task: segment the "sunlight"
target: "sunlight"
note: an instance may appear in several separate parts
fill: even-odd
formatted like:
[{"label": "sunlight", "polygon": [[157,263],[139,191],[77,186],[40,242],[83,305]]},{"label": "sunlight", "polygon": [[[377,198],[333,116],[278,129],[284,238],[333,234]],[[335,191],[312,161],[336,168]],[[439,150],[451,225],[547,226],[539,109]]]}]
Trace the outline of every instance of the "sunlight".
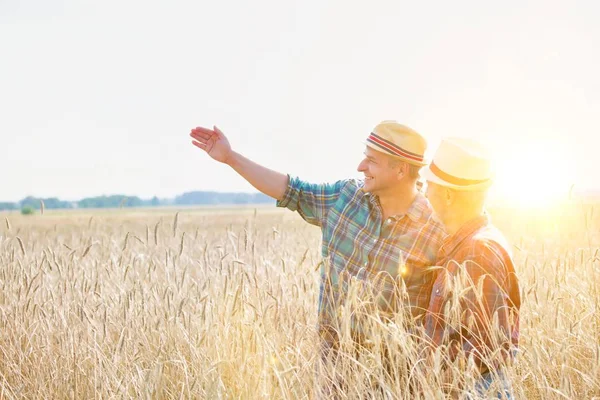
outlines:
[{"label": "sunlight", "polygon": [[572,172],[574,160],[570,160],[565,154],[559,143],[546,139],[543,143],[530,141],[519,144],[517,148],[506,149],[498,148],[494,153],[496,168],[496,181],[492,189],[490,198],[498,202],[525,208],[546,208],[551,207],[568,198],[570,189],[574,181]]}]

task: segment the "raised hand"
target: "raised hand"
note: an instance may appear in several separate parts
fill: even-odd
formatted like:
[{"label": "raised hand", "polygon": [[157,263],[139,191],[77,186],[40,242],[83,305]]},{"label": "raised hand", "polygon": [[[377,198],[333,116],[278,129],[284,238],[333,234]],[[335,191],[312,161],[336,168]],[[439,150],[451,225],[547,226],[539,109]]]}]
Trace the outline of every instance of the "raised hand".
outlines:
[{"label": "raised hand", "polygon": [[215,126],[214,126],[212,130],[207,128],[197,127],[192,129],[190,135],[193,139],[192,144],[206,152],[209,156],[217,161],[224,163],[228,163],[230,156],[231,158],[232,151],[230,143],[223,133]]},{"label": "raised hand", "polygon": [[228,140],[222,132],[215,126],[212,130],[207,128],[199,127],[192,129],[190,135],[193,139],[192,143],[197,147],[205,151],[212,158],[228,165],[232,168],[241,176],[258,190],[267,195],[279,200],[283,199],[288,186],[288,175],[267,168],[248,159],[239,153],[233,151]]}]

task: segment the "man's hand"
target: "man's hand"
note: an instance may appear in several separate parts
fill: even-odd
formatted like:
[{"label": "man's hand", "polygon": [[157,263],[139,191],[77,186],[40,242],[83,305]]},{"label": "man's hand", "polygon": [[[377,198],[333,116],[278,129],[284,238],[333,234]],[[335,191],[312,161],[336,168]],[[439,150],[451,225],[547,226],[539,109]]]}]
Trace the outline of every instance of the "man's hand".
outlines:
[{"label": "man's hand", "polygon": [[222,132],[215,126],[214,126],[212,130],[207,128],[199,127],[192,129],[190,135],[193,139],[192,144],[208,153],[209,156],[215,160],[223,163],[228,164],[232,153],[232,149],[228,140]]},{"label": "man's hand", "polygon": [[215,125],[212,130],[207,128],[199,127],[192,129],[190,135],[193,139],[192,144],[208,153],[209,156],[215,160],[228,165],[258,190],[265,194],[278,200],[283,199],[288,185],[288,176],[284,174],[269,169],[248,159],[242,155],[233,151],[228,140]]}]

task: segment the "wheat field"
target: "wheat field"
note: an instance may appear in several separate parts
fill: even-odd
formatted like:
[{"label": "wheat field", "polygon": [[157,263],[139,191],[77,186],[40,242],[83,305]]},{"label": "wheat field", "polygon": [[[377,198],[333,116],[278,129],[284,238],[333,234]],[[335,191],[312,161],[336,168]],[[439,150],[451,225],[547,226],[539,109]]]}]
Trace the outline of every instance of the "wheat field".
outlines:
[{"label": "wheat field", "polygon": [[[316,331],[320,231],[291,212],[270,207],[251,208],[126,210],[51,212],[30,216],[0,213],[0,399],[76,398],[167,398],[316,399],[316,388],[326,385],[333,371],[317,368],[319,342]],[[491,208],[492,219],[511,241],[522,292],[520,355],[508,372],[517,399],[600,399],[600,217],[592,205],[568,204],[555,209],[533,210]],[[398,374],[386,375],[379,352],[366,350],[346,361],[336,370],[348,384],[347,398],[445,398],[435,371],[416,372],[409,334],[392,324],[381,327],[382,336],[389,339]],[[418,380],[424,389],[420,394],[408,391],[409,379]]]}]

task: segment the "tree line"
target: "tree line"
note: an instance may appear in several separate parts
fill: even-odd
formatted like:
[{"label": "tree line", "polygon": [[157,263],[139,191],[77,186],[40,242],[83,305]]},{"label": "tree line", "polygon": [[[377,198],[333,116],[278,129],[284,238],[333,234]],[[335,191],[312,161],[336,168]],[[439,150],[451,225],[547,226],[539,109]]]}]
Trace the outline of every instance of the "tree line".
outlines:
[{"label": "tree line", "polygon": [[149,199],[142,199],[136,196],[117,195],[89,197],[76,201],[67,201],[61,200],[55,197],[48,198],[44,198],[29,196],[17,202],[0,202],[0,210],[40,209],[43,205],[45,209],[102,208],[141,207],[149,207],[171,205],[210,205],[261,204],[275,202],[271,198],[261,193],[232,193],[201,191],[194,191],[185,193],[174,198],[163,198],[153,197]]}]

